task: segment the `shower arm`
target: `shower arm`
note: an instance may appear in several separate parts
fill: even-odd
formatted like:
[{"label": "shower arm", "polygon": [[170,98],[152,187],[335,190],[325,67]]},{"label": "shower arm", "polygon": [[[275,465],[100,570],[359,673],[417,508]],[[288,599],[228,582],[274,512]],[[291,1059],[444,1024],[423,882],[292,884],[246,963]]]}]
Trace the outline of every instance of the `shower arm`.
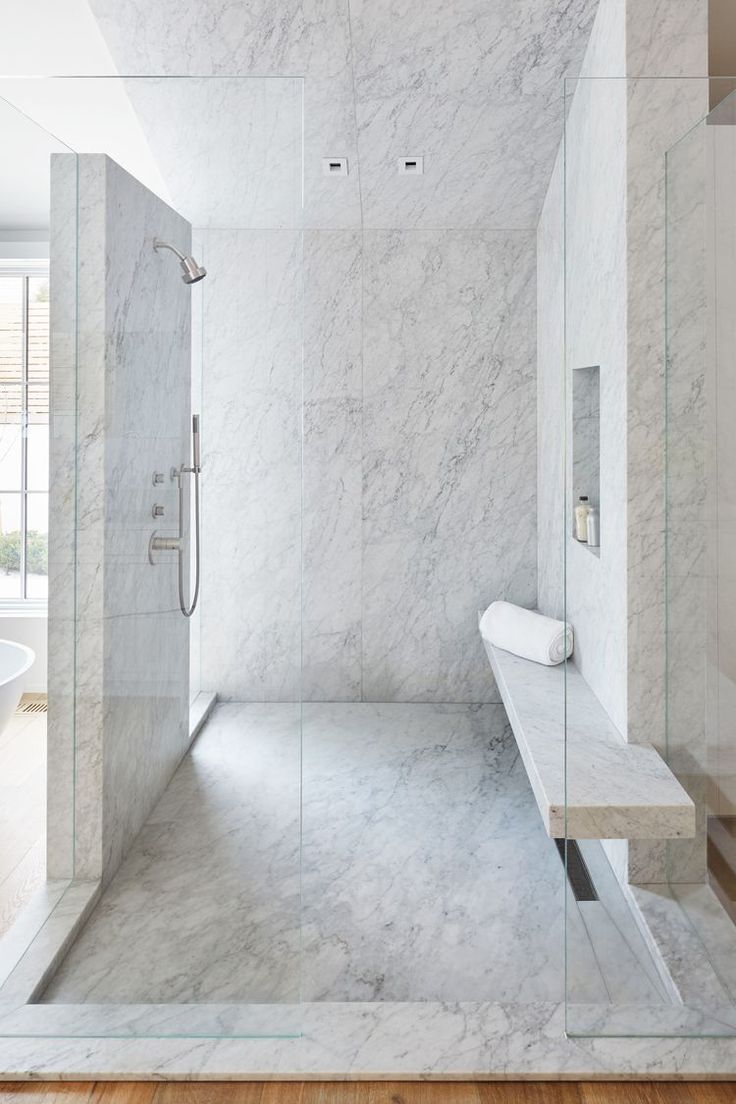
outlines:
[{"label": "shower arm", "polygon": [[162,249],[167,249],[174,253],[180,261],[185,261],[186,259],[185,255],[176,247],[163,239],[155,238],[153,243],[153,247],[156,252]]}]

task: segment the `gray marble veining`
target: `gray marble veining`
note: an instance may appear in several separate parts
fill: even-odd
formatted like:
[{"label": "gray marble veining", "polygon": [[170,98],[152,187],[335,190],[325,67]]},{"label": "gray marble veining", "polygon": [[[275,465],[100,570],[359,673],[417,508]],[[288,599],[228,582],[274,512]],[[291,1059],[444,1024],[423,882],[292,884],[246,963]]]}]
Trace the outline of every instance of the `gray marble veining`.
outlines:
[{"label": "gray marble veining", "polygon": [[[206,1080],[362,1079],[491,1080],[510,1078],[537,1080],[622,1079],[729,1079],[736,1073],[736,1042],[731,1038],[630,1038],[626,1033],[629,1023],[621,1021],[622,1038],[565,1038],[565,1007],[560,1003],[404,1004],[384,1003],[321,1003],[307,1006],[298,1038],[247,1039],[102,1039],[46,1038],[0,1040],[0,1061],[4,1078],[64,1079],[103,1078]],[[698,1025],[680,1014],[680,1024],[698,1031]],[[662,1021],[661,1008],[654,1008],[650,1023]],[[719,1029],[717,1023],[701,1021],[699,1028]]]},{"label": "gray marble veining", "polygon": [[[576,663],[622,734],[633,742],[650,742],[661,751],[664,746],[664,547],[663,486],[664,208],[664,152],[702,113],[707,81],[671,79],[706,73],[705,42],[706,3],[696,0],[673,6],[653,0],[630,4],[601,0],[581,69],[582,80],[568,82],[569,106],[565,137],[539,226],[539,475],[540,609],[561,615],[564,541],[566,561],[566,615],[576,626]],[[600,366],[601,556],[593,556],[563,531],[560,474],[563,464],[563,441],[550,428],[564,423],[570,440],[570,408],[562,415],[573,369]],[[701,846],[652,842],[618,845],[615,863],[623,878],[646,882],[664,879],[667,854],[686,879],[693,876]],[[688,773],[672,760],[682,784],[699,800]],[[693,679],[692,663],[682,684]],[[567,495],[571,478],[568,448]]]},{"label": "gray marble veining", "polygon": [[[563,945],[565,899],[564,873],[553,843],[547,839],[501,706],[336,703],[305,705],[300,757],[299,709],[292,705],[219,704],[43,997],[45,1002],[90,1019],[91,1006],[129,1004],[133,1015],[175,1022],[175,1011],[141,1007],[169,1002],[211,1005],[262,1002],[287,1006],[299,999],[327,1002],[509,1000],[525,1003],[558,999],[564,994]],[[582,1004],[606,1003],[615,983],[628,1000],[662,1000],[651,964],[641,980],[647,954],[631,923],[628,934],[615,891],[603,893],[596,916],[571,906],[567,920],[576,955],[568,990]],[[303,784],[302,897],[299,901],[300,775]]]},{"label": "gray marble veining", "polygon": [[[554,0],[524,0],[514,4],[469,0],[460,17],[437,0],[416,9],[387,0],[347,4],[342,0],[289,0],[276,6],[261,0],[246,7],[216,1],[131,0],[124,7],[110,0],[93,0],[91,6],[120,73],[304,77],[305,226],[320,228],[401,226],[530,228],[535,225],[562,130],[562,77],[577,70],[595,11],[595,0],[567,0],[562,10]],[[142,112],[143,127],[154,155],[176,130],[193,137],[192,151],[208,146],[208,104],[180,105],[177,119]],[[243,203],[232,182],[251,178],[255,169],[247,147],[236,140],[211,157],[212,206]],[[321,174],[322,157],[347,156],[352,168],[348,179],[330,181]],[[425,155],[424,177],[398,178],[396,160],[407,153]],[[274,203],[274,195],[260,191],[257,219]],[[240,172],[225,171],[234,154],[241,157]]]},{"label": "gray marble veining", "polygon": [[204,363],[202,387],[202,438],[203,442],[201,668],[202,685],[226,699],[264,701],[298,701],[300,689],[302,414],[302,237],[298,231],[214,230],[200,232],[208,275],[203,287]]},{"label": "gray marble veining", "polygon": [[533,237],[524,233],[429,232],[265,231],[202,231],[209,276],[204,288],[203,497],[202,683],[230,700],[278,700],[297,698],[301,643],[301,692],[305,700],[498,700],[476,633],[476,610],[498,597],[533,603],[535,586],[534,355]]},{"label": "gray marble veining", "polygon": [[592,839],[661,839],[691,837],[696,833],[695,805],[658,752],[649,745],[629,745],[621,736],[572,662],[552,668],[525,660],[486,642],[485,646],[525,764],[546,830],[553,838]]},{"label": "gray marble veining", "polygon": [[533,236],[526,233],[366,232],[363,475],[363,694],[368,700],[497,701],[477,632],[477,611],[499,597],[532,606],[536,587],[536,514]]},{"label": "gray marble veining", "polygon": [[[50,802],[49,827],[53,872],[70,876],[69,837],[74,826],[74,874],[79,878],[108,877],[116,867],[166,785],[188,743],[187,712],[188,630],[178,611],[174,560],[152,569],[146,554],[151,530],[152,473],[183,462],[188,452],[190,293],[151,245],[158,234],[188,248],[189,224],[104,155],[60,155],[55,164],[51,272],[54,318],[69,315],[78,334],[76,373],[76,468],[53,463],[51,495],[57,520],[65,510],[75,517],[75,575],[67,580],[75,601],[76,666],[70,671],[68,650],[58,646],[50,653],[50,682],[56,691],[65,677],[76,690],[73,739],[69,711],[60,713],[50,728],[51,760],[61,779],[74,774],[74,794],[63,784]],[[61,226],[77,227],[78,273],[69,274]],[[78,302],[67,305],[68,285],[54,277],[57,263],[61,274],[73,275]],[[52,605],[54,639],[60,644],[66,623]],[[163,487],[160,500],[172,515],[175,502],[173,487]],[[64,184],[68,172],[76,180],[71,192]],[[60,438],[54,433],[55,462]]]}]

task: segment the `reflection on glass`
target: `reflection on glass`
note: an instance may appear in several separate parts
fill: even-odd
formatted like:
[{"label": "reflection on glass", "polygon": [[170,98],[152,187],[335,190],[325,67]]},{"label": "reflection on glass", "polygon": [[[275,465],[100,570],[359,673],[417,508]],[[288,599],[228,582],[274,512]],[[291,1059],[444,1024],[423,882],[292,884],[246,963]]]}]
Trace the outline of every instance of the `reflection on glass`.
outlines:
[{"label": "reflection on glass", "polygon": [[[49,425],[45,424],[29,424],[27,430],[27,487],[29,491],[46,491],[48,487],[49,453]],[[0,487],[6,486],[0,482]]]},{"label": "reflection on glass", "polygon": [[0,494],[0,600],[20,598],[22,593],[21,584],[21,494]]},{"label": "reflection on glass", "polygon": [[27,497],[26,583],[26,597],[33,599],[46,598],[48,594],[48,493],[31,493]]},{"label": "reflection on glass", "polygon": [[[20,400],[20,388],[14,388],[18,393],[18,398],[8,402],[8,388],[0,384],[0,490],[4,491],[15,490],[20,490],[22,474],[22,429],[20,419],[17,414]],[[11,417],[8,412],[8,405],[15,405],[15,416]]]}]

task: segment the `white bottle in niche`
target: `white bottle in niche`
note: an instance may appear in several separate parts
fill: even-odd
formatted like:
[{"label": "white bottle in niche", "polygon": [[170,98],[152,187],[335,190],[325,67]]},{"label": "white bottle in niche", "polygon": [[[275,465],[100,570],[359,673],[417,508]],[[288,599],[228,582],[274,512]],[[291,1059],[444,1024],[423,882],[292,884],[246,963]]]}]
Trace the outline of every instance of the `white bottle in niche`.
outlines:
[{"label": "white bottle in niche", "polygon": [[599,526],[599,510],[594,506],[590,506],[588,510],[586,522],[587,522],[587,542],[590,547],[598,547],[600,543]]},{"label": "white bottle in niche", "polygon": [[589,509],[589,501],[587,495],[580,495],[579,502],[574,511],[575,517],[575,533],[576,539],[580,542],[587,542],[587,517]]}]

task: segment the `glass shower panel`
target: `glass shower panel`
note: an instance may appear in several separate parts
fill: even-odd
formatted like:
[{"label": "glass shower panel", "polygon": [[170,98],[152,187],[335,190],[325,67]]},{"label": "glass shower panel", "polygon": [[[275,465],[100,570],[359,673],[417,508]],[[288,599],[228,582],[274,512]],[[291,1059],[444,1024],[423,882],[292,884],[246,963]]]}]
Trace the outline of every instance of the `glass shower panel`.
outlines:
[{"label": "glass shower panel", "polygon": [[[29,613],[48,630],[48,646],[61,659],[50,670],[46,687],[47,711],[34,718],[32,728],[24,728],[25,718],[14,716],[7,721],[0,742],[0,818],[2,822],[3,856],[0,878],[5,894],[0,936],[0,1016],[34,988],[23,968],[25,951],[37,936],[42,936],[73,875],[74,824],[76,537],[76,299],[74,275],[77,232],[75,155],[64,143],[1,98],[0,125],[4,152],[0,174],[0,556],[0,637],[13,640],[18,617]],[[67,259],[67,267],[57,273],[55,309],[49,314],[49,229],[52,200],[50,165],[59,155],[69,160],[67,216],[56,243]],[[43,642],[28,677],[43,686]],[[54,518],[52,542],[48,548],[49,511]],[[49,359],[56,365],[49,392]]]},{"label": "glass shower panel", "polygon": [[[565,360],[568,448],[565,588],[567,615],[575,630],[576,650],[567,672],[566,774],[568,842],[586,861],[593,891],[587,900],[570,881],[566,930],[566,1025],[570,1035],[629,1036],[736,1035],[736,929],[731,918],[729,726],[730,462],[734,282],[736,278],[736,227],[732,199],[736,168],[732,101],[705,116],[714,82],[698,79],[572,81],[568,93],[565,151]],[[600,547],[588,549],[570,537],[577,431],[575,419],[575,372],[594,363],[600,371]],[[573,827],[582,793],[599,785],[595,831],[577,833]],[[590,708],[585,731],[574,687],[582,685]]]},{"label": "glass shower panel", "polygon": [[[73,701],[75,795],[72,884],[46,928],[68,945],[50,958],[49,939],[30,941],[25,958],[26,989],[11,988],[1,1033],[70,1036],[285,1036],[300,1032],[301,691],[302,81],[297,78],[141,78],[3,79],[0,95],[74,143],[77,153],[52,165],[56,212],[52,219],[51,306],[74,297],[78,314],[73,347],[77,386],[68,390],[79,444],[66,459],[82,491],[76,497],[77,555],[72,559],[77,599],[71,613],[77,683]],[[194,461],[191,423],[196,413],[201,425],[201,584],[195,617],[183,616],[196,587]],[[193,688],[219,700],[198,734],[189,727]],[[207,268],[206,278],[189,285],[173,252],[153,248],[159,238]],[[59,247],[77,208],[82,214],[74,250]],[[51,547],[58,527],[52,507]]]}]

